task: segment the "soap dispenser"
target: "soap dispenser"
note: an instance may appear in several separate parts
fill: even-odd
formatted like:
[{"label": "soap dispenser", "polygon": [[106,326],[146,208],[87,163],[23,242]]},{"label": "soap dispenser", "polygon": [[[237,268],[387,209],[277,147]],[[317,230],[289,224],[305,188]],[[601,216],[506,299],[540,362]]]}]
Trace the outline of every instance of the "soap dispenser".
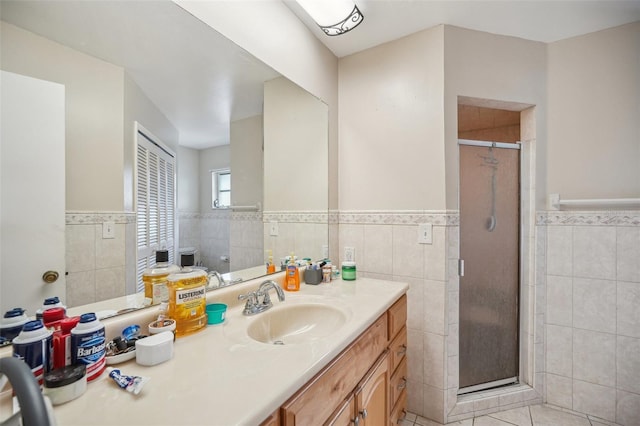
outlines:
[{"label": "soap dispenser", "polygon": [[298,267],[295,261],[294,253],[292,253],[286,268],[285,283],[285,290],[290,291],[299,291],[300,287],[300,277]]},{"label": "soap dispenser", "polygon": [[267,274],[271,274],[275,273],[275,264],[273,263],[273,259],[272,250],[268,250],[268,260],[266,264],[266,270]]}]

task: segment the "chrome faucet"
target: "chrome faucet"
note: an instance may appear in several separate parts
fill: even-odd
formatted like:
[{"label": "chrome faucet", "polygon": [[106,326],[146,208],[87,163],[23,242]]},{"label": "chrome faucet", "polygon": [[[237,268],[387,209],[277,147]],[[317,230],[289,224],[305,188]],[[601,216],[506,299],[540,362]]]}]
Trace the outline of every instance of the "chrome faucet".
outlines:
[{"label": "chrome faucet", "polygon": [[[208,275],[209,282],[213,276],[214,277],[218,280],[218,284],[216,287],[224,287],[229,285],[238,283],[243,281],[242,278],[238,278],[233,280],[228,281],[224,280],[224,279],[220,273],[216,271],[211,271]],[[210,284],[208,287],[213,288],[214,286]]]},{"label": "chrome faucet", "polygon": [[238,295],[238,300],[247,300],[243,312],[244,315],[254,315],[265,311],[269,309],[273,306],[269,295],[269,291],[271,288],[275,289],[279,300],[281,302],[285,300],[285,296],[281,287],[273,280],[268,280],[261,283],[258,289],[252,292],[245,294]]}]

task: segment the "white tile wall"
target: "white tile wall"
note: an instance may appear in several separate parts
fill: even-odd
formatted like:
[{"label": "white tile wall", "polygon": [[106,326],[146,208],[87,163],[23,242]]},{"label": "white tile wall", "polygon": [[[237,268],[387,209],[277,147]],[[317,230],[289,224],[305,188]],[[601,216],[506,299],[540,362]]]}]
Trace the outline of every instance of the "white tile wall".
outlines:
[{"label": "white tile wall", "polygon": [[[348,213],[339,215],[339,246],[341,255],[345,246],[355,247],[359,274],[408,282],[408,409],[434,421],[453,421],[485,413],[542,401],[541,396],[528,386],[513,388],[471,401],[458,398],[459,376],[458,340],[459,282],[457,267],[459,255],[459,235],[458,216],[456,212],[367,212],[362,214]],[[538,312],[538,327],[533,319],[527,323],[530,330],[527,338],[532,343],[526,350],[531,351],[531,381],[543,384],[544,360],[543,340],[544,309],[535,306],[536,290],[540,301],[545,301],[544,279],[537,288],[532,277],[527,283],[527,290],[532,295],[526,298],[531,305],[530,313]],[[417,223],[433,223],[433,244],[417,244]],[[534,374],[534,338],[537,330],[539,340],[537,347],[539,376]]]},{"label": "white tile wall", "polygon": [[547,282],[546,286],[547,290],[547,323],[551,324],[571,327],[573,324],[573,279],[570,277],[557,276],[551,275],[547,277]]},{"label": "white tile wall", "polygon": [[[613,387],[615,386],[616,378],[615,370],[616,366],[616,344],[615,335],[611,334],[579,329],[573,329],[573,378],[596,384]],[[570,372],[565,375],[569,376]]]},{"label": "white tile wall", "polygon": [[[66,305],[72,307],[125,295],[127,286],[135,286],[135,273],[128,271],[126,266],[128,233],[135,232],[135,228],[130,226],[135,220],[135,216],[130,213],[92,212],[69,212],[66,216],[66,227],[65,231],[66,245],[65,249],[66,265],[66,282],[67,288],[66,295],[61,295]],[[107,221],[115,223],[115,239],[102,239],[102,223]],[[135,272],[135,265],[129,265]]]},{"label": "white tile wall", "polygon": [[592,279],[573,277],[573,326],[577,328],[612,333],[616,333],[616,282],[602,279]]},{"label": "white tile wall", "polygon": [[589,415],[603,423],[609,422],[627,426],[640,424],[640,298],[640,211],[585,212],[577,211],[540,213],[538,219],[539,234],[546,234],[545,254],[546,260],[547,299],[545,352],[546,356],[546,401],[551,404]]},{"label": "white tile wall", "polygon": [[[640,338],[640,286],[638,283],[618,281],[617,286],[617,297],[616,301],[617,305],[617,333],[621,335]],[[638,257],[637,263],[640,264],[640,257]]]}]

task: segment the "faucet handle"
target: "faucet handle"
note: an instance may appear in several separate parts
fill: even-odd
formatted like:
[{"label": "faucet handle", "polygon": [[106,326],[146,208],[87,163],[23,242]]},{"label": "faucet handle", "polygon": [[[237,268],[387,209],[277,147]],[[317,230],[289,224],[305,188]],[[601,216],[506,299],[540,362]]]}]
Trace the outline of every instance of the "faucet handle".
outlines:
[{"label": "faucet handle", "polygon": [[254,292],[250,292],[245,294],[242,294],[238,295],[238,300],[247,300],[247,303],[253,302],[254,304],[257,297],[257,295],[255,291]]},{"label": "faucet handle", "polygon": [[254,291],[246,294],[241,294],[238,296],[238,300],[247,300],[244,308],[244,315],[252,315],[258,312],[258,294]]}]

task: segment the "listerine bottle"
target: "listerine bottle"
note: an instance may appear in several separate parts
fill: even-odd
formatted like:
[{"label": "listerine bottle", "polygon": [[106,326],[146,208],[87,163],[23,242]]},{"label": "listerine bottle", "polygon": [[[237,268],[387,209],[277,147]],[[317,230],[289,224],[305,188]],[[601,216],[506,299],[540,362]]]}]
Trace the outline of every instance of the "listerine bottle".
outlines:
[{"label": "listerine bottle", "polygon": [[176,321],[176,336],[182,336],[199,330],[206,326],[207,321],[206,312],[206,288],[208,281],[206,272],[198,269],[193,270],[193,254],[183,255],[181,262],[182,268],[181,272],[173,273],[167,277],[167,286],[169,294],[168,316]]},{"label": "listerine bottle", "polygon": [[146,269],[143,273],[142,279],[144,284],[145,298],[145,305],[153,305],[168,301],[167,278],[170,274],[175,273],[180,271],[180,267],[169,263],[169,252],[165,249],[157,250],[155,255],[156,259],[156,263],[154,267]]}]

